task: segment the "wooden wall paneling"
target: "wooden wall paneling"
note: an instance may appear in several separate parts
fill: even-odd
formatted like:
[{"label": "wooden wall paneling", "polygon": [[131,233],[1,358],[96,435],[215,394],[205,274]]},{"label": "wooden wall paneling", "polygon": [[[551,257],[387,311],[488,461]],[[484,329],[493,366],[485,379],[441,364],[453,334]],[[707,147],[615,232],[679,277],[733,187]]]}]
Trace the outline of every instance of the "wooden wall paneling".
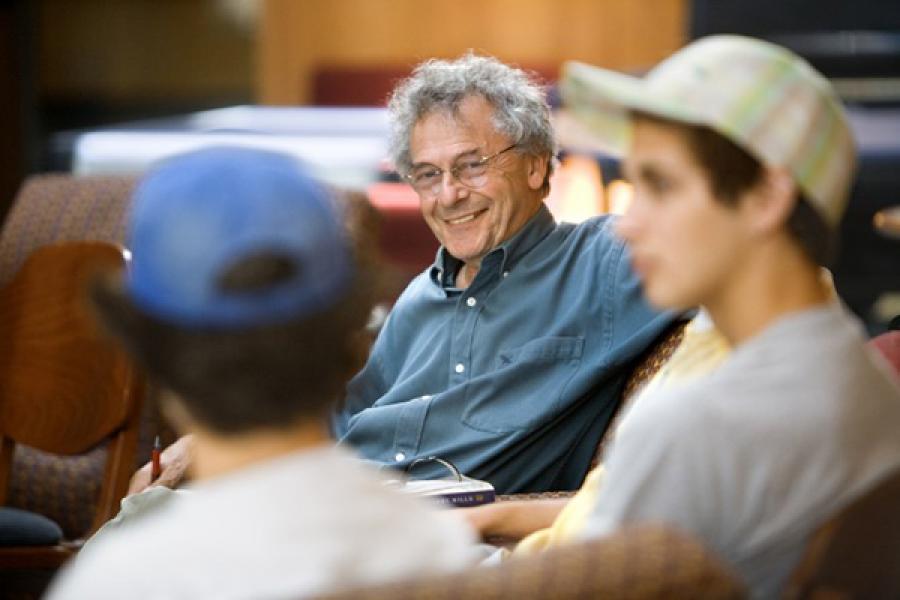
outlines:
[{"label": "wooden wall paneling", "polygon": [[613,68],[644,69],[681,46],[685,40],[686,0],[270,0],[265,0],[259,33],[258,100],[268,104],[302,104],[310,101],[312,77],[317,65],[411,65],[431,56],[454,57],[472,48],[510,62],[528,65],[556,65],[567,59],[577,59]]},{"label": "wooden wall paneling", "polygon": [[37,3],[40,33],[38,83],[41,94],[52,97],[140,98],[145,101],[243,94],[252,86],[254,65],[254,34],[243,32],[227,20],[215,0],[42,0]]}]

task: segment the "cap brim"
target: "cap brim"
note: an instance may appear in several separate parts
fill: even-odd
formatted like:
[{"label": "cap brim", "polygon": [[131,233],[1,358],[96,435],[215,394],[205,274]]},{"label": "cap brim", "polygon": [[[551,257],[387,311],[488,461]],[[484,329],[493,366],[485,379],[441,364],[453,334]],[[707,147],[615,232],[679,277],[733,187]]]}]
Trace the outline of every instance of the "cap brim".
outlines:
[{"label": "cap brim", "polygon": [[631,111],[638,111],[673,120],[691,123],[698,123],[700,118],[684,106],[650,91],[643,79],[569,60],[563,66],[560,88],[564,106],[560,132],[560,141],[564,146],[582,148],[592,142],[598,147],[619,155],[626,153],[631,141]]}]

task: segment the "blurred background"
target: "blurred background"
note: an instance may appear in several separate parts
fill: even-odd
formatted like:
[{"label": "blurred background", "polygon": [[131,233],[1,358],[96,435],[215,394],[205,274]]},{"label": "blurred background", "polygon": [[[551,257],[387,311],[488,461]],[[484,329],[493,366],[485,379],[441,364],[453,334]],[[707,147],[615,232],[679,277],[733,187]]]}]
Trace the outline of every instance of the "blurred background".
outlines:
[{"label": "blurred background", "polygon": [[[384,101],[392,86],[420,60],[431,57],[454,57],[472,48],[526,68],[548,85],[550,95],[561,61],[574,59],[638,74],[695,37],[728,31],[766,37],[797,50],[830,77],[850,107],[863,161],[843,230],[844,246],[833,272],[839,292],[875,334],[900,312],[900,232],[893,232],[894,207],[900,206],[900,1],[880,0],[400,0],[0,0],[0,108],[0,212],[5,215],[25,177],[46,171],[68,171],[78,175],[139,173],[159,157],[202,144],[223,142],[270,146],[296,153],[337,184],[364,189],[385,216],[385,252],[408,276],[432,260],[435,242],[416,214],[416,199],[385,166]],[[617,179],[617,162],[601,153],[583,156],[565,152],[549,205],[559,219],[578,220],[600,212],[625,210],[629,197],[627,185]]]}]

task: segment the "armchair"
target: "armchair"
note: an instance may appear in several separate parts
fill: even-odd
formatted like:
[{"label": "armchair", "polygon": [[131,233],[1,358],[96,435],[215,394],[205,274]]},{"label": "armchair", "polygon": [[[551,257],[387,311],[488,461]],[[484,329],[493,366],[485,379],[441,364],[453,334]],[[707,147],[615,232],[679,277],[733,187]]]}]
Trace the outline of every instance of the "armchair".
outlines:
[{"label": "armchair", "polygon": [[[122,352],[98,328],[86,305],[86,284],[98,269],[124,268],[123,252],[115,245],[97,242],[83,242],[46,246],[33,253],[15,278],[0,292],[0,330],[4,331],[5,342],[0,348],[0,505],[6,505],[15,450],[18,444],[62,455],[78,455],[106,442],[106,461],[97,499],[86,507],[92,514],[91,532],[116,513],[120,499],[124,496],[133,466],[143,381]],[[21,545],[0,547],[0,568],[55,568],[77,550],[77,544],[28,545],[20,541]]]}]

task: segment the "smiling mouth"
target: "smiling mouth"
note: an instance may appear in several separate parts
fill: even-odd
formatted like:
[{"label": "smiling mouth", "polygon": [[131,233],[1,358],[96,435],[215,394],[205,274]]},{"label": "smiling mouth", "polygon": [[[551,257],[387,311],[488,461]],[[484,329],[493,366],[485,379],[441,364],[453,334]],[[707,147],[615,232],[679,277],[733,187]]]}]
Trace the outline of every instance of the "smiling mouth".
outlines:
[{"label": "smiling mouth", "polygon": [[484,213],[488,209],[484,209],[479,211],[460,217],[453,219],[445,219],[445,222],[451,225],[459,225],[467,223],[475,219]]}]

